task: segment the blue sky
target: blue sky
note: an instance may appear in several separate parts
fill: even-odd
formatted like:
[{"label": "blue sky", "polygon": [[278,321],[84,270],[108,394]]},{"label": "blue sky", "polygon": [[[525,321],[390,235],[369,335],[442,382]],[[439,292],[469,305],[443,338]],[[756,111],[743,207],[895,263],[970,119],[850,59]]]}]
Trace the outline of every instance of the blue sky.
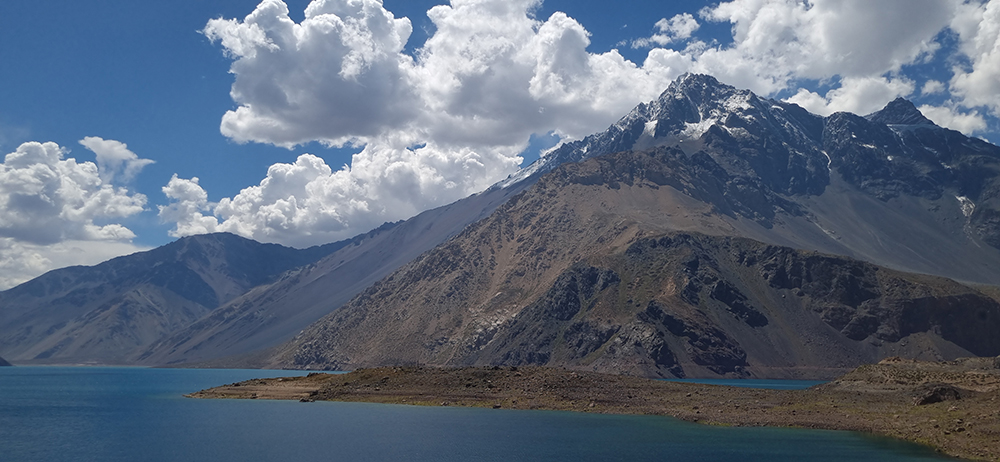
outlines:
[{"label": "blue sky", "polygon": [[[235,105],[228,95],[233,79],[228,72],[231,61],[224,56],[222,49],[199,32],[212,17],[243,18],[257,6],[257,1],[230,1],[177,0],[164,2],[79,1],[42,0],[27,2],[4,2],[0,7],[0,59],[7,69],[0,78],[0,150],[8,154],[24,141],[55,141],[74,150],[74,156],[88,157],[76,142],[88,135],[123,141],[138,155],[158,162],[144,171],[142,179],[153,187],[139,189],[152,199],[174,172],[184,177],[198,176],[213,196],[230,196],[259,181],[269,164],[294,158],[293,153],[311,152],[323,155],[332,164],[348,163],[350,158],[316,143],[289,150],[259,143],[235,144],[219,133],[220,116]],[[635,8],[618,8],[606,2],[547,1],[537,14],[542,18],[558,10],[572,12],[593,34],[592,50],[607,51],[624,41],[650,34],[656,20],[684,10],[658,1],[635,2]],[[415,28],[407,49],[410,53],[426,40],[428,30],[434,29],[425,13],[436,1],[390,0],[383,4],[398,17],[410,17]],[[292,18],[300,21],[308,1],[287,1]],[[141,235],[139,241],[157,246],[168,239],[165,232],[154,235]],[[627,57],[642,60],[644,51],[621,47]],[[694,11],[701,3],[690,2]]]},{"label": "blue sky", "polygon": [[[603,129],[640,101],[652,99],[680,72],[710,72],[724,82],[797,103],[821,115],[840,110],[869,113],[898,95],[912,99],[937,123],[993,140],[998,138],[996,85],[1000,72],[997,1],[899,0],[872,2],[861,0],[677,2],[650,1],[486,0],[420,1],[331,0],[313,7],[349,25],[333,35],[320,35],[336,22],[306,21],[306,0],[287,1],[288,26],[314,32],[300,36],[298,52],[279,44],[280,29],[266,27],[281,12],[258,1],[127,2],[103,0],[0,2],[0,150],[8,155],[0,208],[0,289],[64,264],[90,263],[201,232],[232,231],[254,239],[302,247],[347,237],[473,193],[506,176],[544,147]],[[43,180],[61,184],[63,196],[39,186]],[[256,26],[247,17],[262,3]],[[348,51],[346,38],[362,44]]]},{"label": "blue sky", "polygon": [[[297,154],[308,152],[322,156],[333,167],[349,163],[354,149],[330,149],[315,142],[289,150],[264,143],[234,143],[219,133],[220,116],[235,105],[228,94],[234,79],[228,72],[231,61],[200,32],[212,17],[242,18],[254,10],[257,1],[228,1],[177,0],[169,2],[146,2],[42,0],[0,3],[0,60],[8,70],[0,75],[0,150],[5,155],[27,141],[53,141],[72,150],[71,156],[92,161],[95,156],[77,143],[87,135],[122,141],[141,157],[155,160],[132,185],[155,205],[168,202],[160,190],[175,172],[186,179],[196,175],[213,199],[233,196],[246,187],[258,183],[271,163],[292,161]],[[608,51],[618,43],[650,34],[657,18],[682,12],[682,2],[668,5],[655,1],[635,2],[634,8],[618,8],[606,2],[546,1],[536,15],[544,18],[556,10],[570,11],[593,32],[593,50]],[[433,27],[425,13],[436,1],[389,0],[383,4],[398,17],[409,17],[415,29],[406,49],[411,53],[422,44]],[[143,213],[122,222],[138,233],[135,243],[154,247],[173,240],[155,213]],[[287,1],[292,18],[301,22],[308,1]],[[641,60],[645,51],[621,47],[627,57]],[[697,10],[701,3],[693,2],[690,9]]]}]

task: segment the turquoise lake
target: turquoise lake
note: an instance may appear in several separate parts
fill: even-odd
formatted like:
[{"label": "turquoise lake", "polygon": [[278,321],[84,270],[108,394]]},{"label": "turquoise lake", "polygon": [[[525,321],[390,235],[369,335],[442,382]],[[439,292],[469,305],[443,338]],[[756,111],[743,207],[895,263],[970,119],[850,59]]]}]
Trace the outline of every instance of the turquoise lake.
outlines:
[{"label": "turquoise lake", "polygon": [[602,415],[560,412],[424,407],[349,403],[200,400],[182,398],[183,393],[256,377],[299,375],[291,371],[30,367],[0,368],[0,461],[545,461],[920,461],[949,460],[917,445],[849,432],[763,428],[728,428],[704,426],[662,417]]}]

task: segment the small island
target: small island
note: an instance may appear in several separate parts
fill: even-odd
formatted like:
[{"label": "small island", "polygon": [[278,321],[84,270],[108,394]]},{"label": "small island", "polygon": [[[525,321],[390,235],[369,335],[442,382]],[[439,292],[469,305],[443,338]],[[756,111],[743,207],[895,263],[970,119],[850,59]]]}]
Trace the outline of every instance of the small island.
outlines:
[{"label": "small island", "polygon": [[514,409],[555,410],[605,413],[662,415],[705,424],[747,426],[775,426],[858,431],[898,438],[931,446],[948,455],[975,460],[1000,460],[1000,358],[970,358],[947,362],[926,362],[890,358],[873,365],[864,365],[830,382],[804,390],[770,390],[660,381],[651,379],[540,367],[469,367],[465,368],[389,367],[361,369],[345,374],[312,373],[305,377],[256,379],[217,387],[186,395],[191,398],[300,400],[306,403],[319,400],[366,402],[434,406],[463,406]]}]

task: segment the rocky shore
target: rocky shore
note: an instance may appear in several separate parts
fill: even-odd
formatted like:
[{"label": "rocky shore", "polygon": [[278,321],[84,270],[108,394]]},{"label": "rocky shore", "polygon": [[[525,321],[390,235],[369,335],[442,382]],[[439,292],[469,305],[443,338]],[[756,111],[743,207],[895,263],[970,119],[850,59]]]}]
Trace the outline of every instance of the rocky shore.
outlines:
[{"label": "rocky shore", "polygon": [[187,395],[191,398],[317,400],[369,402],[437,406],[461,406],[631,414],[663,415],[708,424],[747,426],[776,426],[861,431],[908,440],[933,447],[948,455],[975,460],[1000,460],[1000,358],[974,358],[938,363],[891,358],[874,365],[865,365],[833,381],[805,390],[769,390],[659,381],[643,378],[539,367],[426,368],[420,367],[391,367],[363,369],[346,374],[313,373],[306,377],[256,379],[217,387]]}]

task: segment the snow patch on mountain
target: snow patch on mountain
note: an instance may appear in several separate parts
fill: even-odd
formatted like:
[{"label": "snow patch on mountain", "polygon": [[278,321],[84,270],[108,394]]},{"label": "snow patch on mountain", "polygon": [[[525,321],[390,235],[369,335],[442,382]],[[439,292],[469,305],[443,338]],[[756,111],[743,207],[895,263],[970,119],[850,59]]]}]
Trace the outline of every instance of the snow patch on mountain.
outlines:
[{"label": "snow patch on mountain", "polygon": [[707,132],[711,126],[715,125],[719,121],[715,118],[708,118],[696,123],[685,123],[685,128],[680,133],[680,138],[683,140],[687,140],[699,138]]},{"label": "snow patch on mountain", "polygon": [[976,207],[975,203],[967,197],[955,195],[956,199],[959,201],[961,209],[963,214],[966,218],[970,218],[975,211]]}]

